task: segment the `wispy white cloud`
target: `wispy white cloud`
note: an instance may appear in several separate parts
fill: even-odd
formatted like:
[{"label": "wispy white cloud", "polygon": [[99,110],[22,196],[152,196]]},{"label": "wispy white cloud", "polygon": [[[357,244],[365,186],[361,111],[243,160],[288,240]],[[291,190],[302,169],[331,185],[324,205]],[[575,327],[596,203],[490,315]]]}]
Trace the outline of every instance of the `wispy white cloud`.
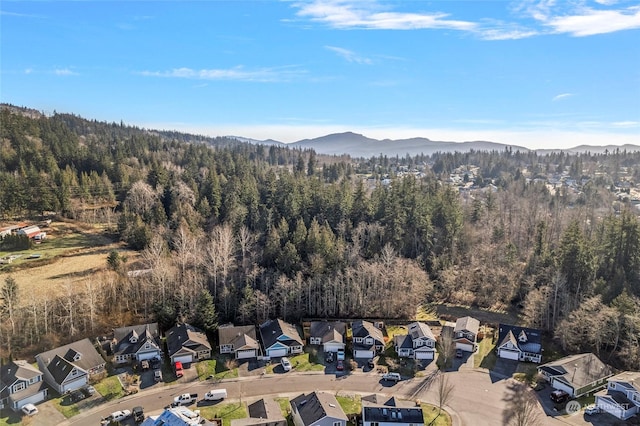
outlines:
[{"label": "wispy white cloud", "polygon": [[640,121],[617,121],[619,122],[614,122],[613,121],[612,126],[620,128],[631,128],[640,127]]},{"label": "wispy white cloud", "polygon": [[467,21],[448,19],[449,14],[440,12],[430,13],[406,13],[389,11],[377,1],[315,0],[311,2],[300,2],[294,3],[294,7],[298,8],[297,16],[326,24],[335,28],[347,29],[352,28],[398,30],[423,29],[438,29],[471,30],[477,27],[475,23]]},{"label": "wispy white cloud", "polygon": [[24,18],[31,18],[42,19],[46,17],[42,15],[30,14],[19,13],[2,10],[0,10],[0,15],[5,16],[15,17]]},{"label": "wispy white cloud", "polygon": [[583,9],[577,13],[571,15],[559,16],[550,18],[545,24],[553,28],[555,32],[567,33],[578,37],[595,35],[640,28],[640,6],[635,6],[624,9],[612,10],[599,10],[588,8]]},{"label": "wispy white cloud", "polygon": [[[434,29],[455,30],[472,34],[484,40],[510,40],[527,38],[540,35],[563,33],[575,36],[587,36],[640,28],[640,6],[614,7],[619,2],[615,0],[595,0],[594,7],[586,6],[586,0],[567,1],[563,0],[537,0],[523,1],[510,8],[510,12],[516,15],[518,20],[509,22],[486,18],[475,21],[454,19],[450,14],[442,11],[424,12],[398,12],[390,8],[398,3],[386,4],[376,0],[315,0],[306,2],[293,2],[297,17],[326,25],[332,28],[346,29],[403,30]],[[523,24],[522,18],[533,19],[533,23]],[[435,2],[443,8],[446,3]]]},{"label": "wispy white cloud", "polygon": [[347,61],[356,63],[361,64],[365,64],[369,65],[373,63],[371,59],[366,57],[361,56],[354,52],[350,50],[344,48],[332,46],[324,46],[326,49],[334,52]]},{"label": "wispy white cloud", "polygon": [[252,70],[246,70],[241,66],[228,69],[202,69],[198,70],[184,67],[172,69],[167,71],[141,71],[136,73],[140,75],[153,77],[210,80],[231,80],[261,82],[269,82],[288,81],[297,78],[306,73],[306,71],[296,67],[264,68]]},{"label": "wispy white cloud", "polygon": [[60,69],[56,69],[52,72],[56,75],[61,76],[73,76],[78,75],[80,74],[68,68],[62,68]]},{"label": "wispy white cloud", "polygon": [[570,93],[561,93],[563,94],[559,94],[553,97],[552,100],[554,102],[568,98],[574,96],[574,94]]}]

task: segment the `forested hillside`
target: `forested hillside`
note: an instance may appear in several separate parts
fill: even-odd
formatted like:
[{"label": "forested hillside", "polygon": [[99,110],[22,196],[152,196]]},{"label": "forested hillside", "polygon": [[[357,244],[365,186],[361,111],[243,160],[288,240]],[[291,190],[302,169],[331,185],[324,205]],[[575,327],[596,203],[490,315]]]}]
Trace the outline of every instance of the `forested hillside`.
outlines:
[{"label": "forested hillside", "polygon": [[[14,108],[2,108],[0,126],[0,220],[30,218],[49,212],[83,221],[113,223],[111,232],[142,254],[140,264],[133,265],[113,254],[109,256],[110,271],[88,278],[93,285],[55,300],[29,301],[17,296],[20,283],[4,273],[1,338],[3,354],[24,351],[61,336],[92,335],[113,327],[115,321],[155,318],[166,328],[181,318],[211,330],[217,322],[256,323],[276,316],[292,321],[305,317],[375,318],[412,318],[421,304],[449,303],[517,312],[526,324],[547,330],[568,350],[592,350],[606,355],[625,368],[640,368],[640,224],[630,191],[640,179],[640,153],[615,152],[598,155],[537,154],[507,151],[452,153],[400,158],[376,157],[360,161],[275,146],[252,145],[234,140],[146,130],[120,124],[91,121],[69,114],[46,116]],[[550,184],[549,177],[563,172],[576,185]],[[450,184],[452,173],[463,174],[464,190]],[[133,267],[146,273],[126,275]]]}]

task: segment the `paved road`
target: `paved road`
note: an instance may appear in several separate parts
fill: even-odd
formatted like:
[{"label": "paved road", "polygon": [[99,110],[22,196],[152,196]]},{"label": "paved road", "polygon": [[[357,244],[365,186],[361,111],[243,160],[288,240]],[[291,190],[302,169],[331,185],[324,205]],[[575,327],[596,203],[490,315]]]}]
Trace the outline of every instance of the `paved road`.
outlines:
[{"label": "paved road", "polygon": [[[101,418],[116,410],[129,409],[137,405],[142,405],[147,413],[159,412],[172,401],[173,397],[184,392],[197,393],[201,396],[208,390],[214,387],[223,387],[227,389],[230,400],[239,400],[252,401],[265,395],[296,396],[301,393],[316,390],[322,390],[352,394],[362,394],[377,393],[434,403],[437,401],[437,391],[433,385],[429,386],[429,377],[401,381],[397,384],[381,382],[379,374],[354,374],[338,377],[326,374],[303,374],[289,373],[238,379],[217,384],[199,382],[168,386],[143,392],[108,403],[91,411],[82,413],[68,420],[64,425],[83,425],[98,424]],[[490,426],[501,425],[505,404],[504,397],[508,390],[506,380],[493,381],[489,374],[474,370],[445,373],[454,387],[451,400],[448,404],[454,416],[454,424],[462,426]],[[545,417],[545,424],[558,425],[557,421]]]}]

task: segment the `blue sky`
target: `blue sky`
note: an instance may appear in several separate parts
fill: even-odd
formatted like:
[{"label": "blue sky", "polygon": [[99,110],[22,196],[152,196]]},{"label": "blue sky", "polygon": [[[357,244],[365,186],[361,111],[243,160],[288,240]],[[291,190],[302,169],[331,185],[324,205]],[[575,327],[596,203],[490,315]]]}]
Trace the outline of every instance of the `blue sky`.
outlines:
[{"label": "blue sky", "polygon": [[487,140],[536,148],[559,148],[585,144],[640,144],[640,2],[623,0],[417,1],[356,0],[278,1],[65,1],[37,2],[4,0],[0,5],[1,48],[0,101],[49,112],[71,112],[87,118],[125,123],[148,128],[172,129],[210,135],[234,135],[287,142],[343,131],[354,131],[375,138],[426,137],[435,140]]}]

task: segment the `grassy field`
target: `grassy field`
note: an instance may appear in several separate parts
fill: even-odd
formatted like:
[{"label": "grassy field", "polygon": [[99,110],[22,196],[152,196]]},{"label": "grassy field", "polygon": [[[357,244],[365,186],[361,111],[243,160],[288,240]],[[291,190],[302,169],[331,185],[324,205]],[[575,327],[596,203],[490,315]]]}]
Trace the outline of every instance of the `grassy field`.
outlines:
[{"label": "grassy field", "polygon": [[[323,371],[325,367],[323,364],[319,363],[315,358],[317,354],[315,353],[304,352],[304,353],[289,357],[293,368],[296,371]],[[280,364],[278,363],[273,363],[268,365],[267,365],[265,369],[267,374],[272,374],[276,368],[278,368]]]},{"label": "grassy field", "polygon": [[[106,260],[110,251],[115,250],[128,258],[128,263],[133,262],[137,257],[137,252],[125,249],[122,243],[114,241],[100,234],[98,229],[73,224],[65,222],[53,222],[50,227],[42,229],[47,233],[47,239],[29,250],[10,252],[6,251],[0,251],[0,258],[9,255],[20,255],[21,257],[6,265],[0,265],[0,272],[10,274],[16,281],[22,294],[28,294],[32,297],[37,299],[46,295],[58,295],[64,292],[67,285],[74,285],[106,269]],[[21,300],[25,302],[33,299],[22,296]],[[36,259],[27,259],[33,255],[41,255]]]},{"label": "grassy field", "polygon": [[221,356],[222,357],[210,360],[201,361],[195,364],[195,365],[199,380],[206,380],[211,376],[218,380],[238,377],[238,370],[236,361],[227,357]]},{"label": "grassy field", "polygon": [[102,380],[94,386],[97,391],[101,395],[107,400],[111,400],[115,399],[120,398],[124,395],[124,391],[117,377],[115,376],[111,376]]},{"label": "grassy field", "polygon": [[495,343],[493,343],[492,338],[489,336],[481,340],[478,345],[478,351],[474,355],[474,366],[484,368],[491,370],[495,365],[497,358],[495,351]]},{"label": "grassy field", "polygon": [[360,414],[361,410],[361,401],[359,396],[345,396],[337,395],[336,399],[340,405],[347,417],[354,414]]},{"label": "grassy field", "polygon": [[230,426],[230,421],[234,419],[240,419],[248,417],[247,407],[244,403],[235,402],[233,403],[218,404],[214,406],[204,407],[198,407],[202,416],[208,419],[221,418],[223,421],[223,426]]}]

